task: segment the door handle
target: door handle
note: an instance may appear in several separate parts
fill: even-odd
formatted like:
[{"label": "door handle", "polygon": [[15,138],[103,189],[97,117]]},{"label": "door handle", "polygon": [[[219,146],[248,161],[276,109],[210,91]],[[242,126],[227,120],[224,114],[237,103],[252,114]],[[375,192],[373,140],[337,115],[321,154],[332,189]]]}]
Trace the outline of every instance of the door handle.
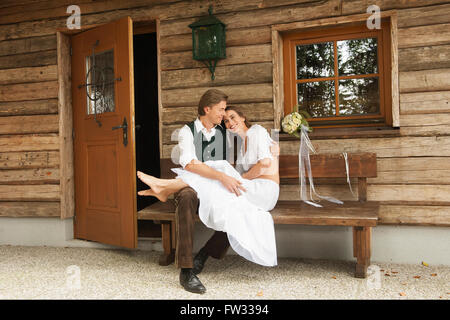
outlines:
[{"label": "door handle", "polygon": [[122,125],[118,126],[116,126],[112,127],[112,130],[116,130],[122,128],[123,130],[123,142],[124,146],[127,146],[128,142],[127,131],[128,126],[127,121],[125,116]]}]

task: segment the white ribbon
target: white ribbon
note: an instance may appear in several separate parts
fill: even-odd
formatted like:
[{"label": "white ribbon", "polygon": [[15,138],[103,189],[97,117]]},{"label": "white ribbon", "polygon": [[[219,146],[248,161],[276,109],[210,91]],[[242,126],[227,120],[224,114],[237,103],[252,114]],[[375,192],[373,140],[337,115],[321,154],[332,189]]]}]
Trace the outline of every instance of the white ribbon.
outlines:
[{"label": "white ribbon", "polygon": [[347,182],[349,186],[351,192],[354,197],[356,197],[356,196],[353,191],[352,188],[349,175],[349,168],[348,161],[348,157],[346,152],[341,153],[343,154],[345,160],[346,172],[347,178]]},{"label": "white ribbon", "polygon": [[[323,206],[317,203],[313,200],[313,194],[317,197],[331,202],[339,204],[343,204],[343,202],[335,198],[328,196],[322,196],[317,193],[314,186],[313,179],[311,171],[310,156],[309,151],[316,153],[316,152],[308,136],[307,131],[307,127],[301,125],[300,147],[299,150],[299,169],[300,191],[300,196],[301,200],[308,204],[312,205],[316,207],[321,207]],[[306,183],[305,178],[305,166],[308,171],[309,182],[310,186],[310,195],[308,199],[307,194],[305,187]],[[347,178],[349,182],[348,172],[347,169]],[[347,166],[348,168],[347,159],[346,161]]]}]

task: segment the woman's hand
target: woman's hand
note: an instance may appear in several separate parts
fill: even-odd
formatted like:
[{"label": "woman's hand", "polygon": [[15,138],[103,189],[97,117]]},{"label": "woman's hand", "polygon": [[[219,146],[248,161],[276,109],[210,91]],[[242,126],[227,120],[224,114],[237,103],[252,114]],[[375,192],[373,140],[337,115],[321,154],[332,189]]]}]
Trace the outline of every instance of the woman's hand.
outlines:
[{"label": "woman's hand", "polygon": [[231,192],[235,193],[238,196],[242,195],[241,194],[241,190],[245,192],[246,190],[242,185],[242,183],[238,180],[232,177],[225,174],[223,174],[219,180],[224,186],[225,188]]}]

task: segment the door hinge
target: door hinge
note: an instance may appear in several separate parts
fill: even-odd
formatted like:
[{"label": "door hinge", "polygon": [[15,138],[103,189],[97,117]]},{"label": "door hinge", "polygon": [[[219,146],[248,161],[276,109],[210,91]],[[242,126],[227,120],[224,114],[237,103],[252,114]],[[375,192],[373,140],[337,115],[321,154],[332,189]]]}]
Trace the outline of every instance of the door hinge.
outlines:
[{"label": "door hinge", "polygon": [[72,56],[72,46],[70,46],[70,56]]}]

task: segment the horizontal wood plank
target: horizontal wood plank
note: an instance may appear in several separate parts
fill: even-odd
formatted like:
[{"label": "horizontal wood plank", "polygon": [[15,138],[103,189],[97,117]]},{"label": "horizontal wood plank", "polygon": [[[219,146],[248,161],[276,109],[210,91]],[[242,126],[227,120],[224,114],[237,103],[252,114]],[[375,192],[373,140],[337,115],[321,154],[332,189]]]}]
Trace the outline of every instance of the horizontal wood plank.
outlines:
[{"label": "horizontal wood plank", "polygon": [[23,152],[28,151],[53,151],[51,150],[59,151],[60,143],[59,138],[57,134],[36,134],[32,135],[6,135],[0,136],[0,152],[15,152],[19,151]]},{"label": "horizontal wood plank", "polygon": [[[55,184],[59,184],[60,177],[59,176],[59,169],[55,168],[44,168],[42,169],[36,169],[14,170],[0,170],[0,184],[5,185],[26,185]],[[38,186],[35,188],[39,188]]]},{"label": "horizontal wood plank", "polygon": [[442,91],[450,91],[450,78],[448,75],[450,72],[450,68],[442,68],[444,69],[426,70],[419,71],[399,72],[399,85],[400,93],[415,93],[419,92]]},{"label": "horizontal wood plank", "polygon": [[47,35],[49,36],[27,38],[23,39],[19,39],[0,41],[0,56],[13,55],[34,52],[52,50],[56,49],[56,35]]},{"label": "horizontal wood plank", "polygon": [[[405,167],[398,171],[392,171],[378,172],[378,177],[368,179],[368,184],[390,184],[388,185],[397,184],[422,184],[445,185],[450,185],[450,170],[446,169],[432,169],[412,170]],[[445,161],[450,162],[450,157]]]},{"label": "horizontal wood plank", "polygon": [[400,111],[401,115],[406,114],[425,114],[442,113],[446,112],[450,113],[450,91],[435,91],[433,92],[426,92],[408,93],[404,93],[400,95]]},{"label": "horizontal wood plank", "polygon": [[[267,44],[271,42],[271,31],[270,26],[257,26],[259,27],[236,29],[232,29],[226,32],[226,48],[237,46],[243,46],[259,44]],[[181,34],[161,38],[161,52],[164,53],[188,51],[192,50],[192,34]]]},{"label": "horizontal wood plank", "polygon": [[[359,202],[350,202],[343,205],[339,205],[331,204],[322,208],[317,208],[298,201],[279,201],[276,206],[271,212],[275,224],[292,224],[315,225],[357,226],[376,226],[379,207],[379,203],[369,202],[363,204]],[[138,212],[138,219],[145,220],[163,220],[174,221],[175,217],[175,206],[172,200],[164,203],[160,202],[154,204]],[[196,218],[197,222],[200,219]]]},{"label": "horizontal wood plank", "polygon": [[41,133],[58,133],[59,127],[59,120],[58,115],[29,115],[25,116],[20,116],[0,117],[0,134],[18,134]]},{"label": "horizontal wood plank", "polygon": [[[441,137],[404,137],[382,138],[340,139],[318,140],[311,141],[318,153],[335,153],[346,152],[351,153],[372,152],[376,153],[378,158],[401,157],[407,157],[430,156],[443,157],[450,156],[450,136],[443,136]],[[280,141],[281,154],[298,154],[299,141]]]},{"label": "horizontal wood plank", "polygon": [[405,27],[429,25],[446,23],[450,22],[450,17],[448,13],[450,12],[450,4],[441,4],[431,5],[422,6],[418,6],[413,2],[408,1],[404,3],[410,3],[412,7],[417,7],[415,8],[410,8],[402,10],[398,10],[398,26],[401,28]]},{"label": "horizontal wood plank", "polygon": [[[230,104],[245,103],[272,102],[272,83],[265,83],[263,84],[235,85],[233,86],[222,86],[217,88],[225,93],[229,96],[228,103]],[[199,87],[197,88],[189,88],[166,90],[162,90],[161,98],[163,107],[179,107],[196,106],[202,95],[210,88],[208,87]]]},{"label": "horizontal wood plank", "polygon": [[[313,177],[324,178],[347,178],[346,163],[343,154],[312,154],[310,157],[311,172]],[[348,173],[349,177],[377,177],[377,161],[375,153],[370,153],[354,154],[348,154],[348,163],[349,171]],[[280,155],[279,160],[279,169],[280,177],[287,178],[299,178],[299,162],[298,155]],[[309,177],[309,173],[306,170],[305,175]]]},{"label": "horizontal wood plank", "polygon": [[381,204],[379,212],[379,224],[388,225],[409,225],[432,226],[439,226],[441,227],[450,226],[450,206],[429,206],[407,205],[395,205]]},{"label": "horizontal wood plank", "polygon": [[210,86],[210,87],[226,85],[248,84],[259,83],[266,83],[272,81],[272,63],[269,62],[265,63],[256,63],[240,65],[233,65],[216,67],[215,72],[215,79],[211,80],[211,72],[206,68],[187,69],[166,71],[161,71],[161,86],[163,90],[168,89],[201,87]]},{"label": "horizontal wood plank", "polygon": [[60,202],[6,202],[2,201],[0,204],[0,216],[9,217],[60,217]]},{"label": "horizontal wood plank", "polygon": [[440,24],[425,26],[412,27],[406,28],[402,28],[398,30],[398,48],[420,47],[427,46],[432,46],[448,44],[450,43],[450,23]]},{"label": "horizontal wood plank", "polygon": [[429,202],[441,202],[450,204],[450,185],[407,185],[398,184],[394,185],[368,185],[368,201],[417,201],[417,200]]},{"label": "horizontal wood plank", "polygon": [[44,168],[55,168],[59,167],[59,151],[38,151],[34,152],[0,152],[0,170],[5,169],[11,169]]},{"label": "horizontal wood plank", "polygon": [[450,125],[450,113],[436,113],[434,114],[422,114],[402,115],[400,116],[402,126],[429,126],[446,125]]},{"label": "horizontal wood plank", "polygon": [[58,98],[58,81],[47,81],[45,82],[28,83],[18,84],[0,85],[0,102],[13,101],[34,100],[43,99]]},{"label": "horizontal wood plank", "polygon": [[58,99],[44,99],[42,100],[19,101],[13,102],[0,102],[0,116],[11,116],[28,115],[51,114],[58,114]]},{"label": "horizontal wood plank", "polygon": [[363,203],[357,202],[347,202],[342,205],[327,203],[322,208],[314,207],[303,202],[297,201],[279,201],[276,206],[271,212],[275,224],[291,224],[314,225],[354,226],[376,226],[378,217],[379,204],[375,202],[367,202]]},{"label": "horizontal wood plank", "polygon": [[[245,11],[237,13],[233,12],[222,14],[216,14],[214,15],[230,28],[246,28],[260,26],[265,26],[273,24],[313,19],[340,15],[340,1],[334,0],[324,2],[320,1],[294,4],[277,8],[263,8],[256,10]],[[198,18],[188,18],[183,20],[161,21],[161,36],[165,36],[177,34],[189,34],[192,30],[187,26]]]},{"label": "horizontal wood plank", "polygon": [[3,201],[59,201],[60,197],[60,190],[59,185],[53,185],[50,184],[46,185],[42,185],[38,186],[32,185],[0,185],[0,198]]},{"label": "horizontal wood plank", "polygon": [[[222,59],[217,62],[217,67],[254,63],[270,62],[272,61],[271,50],[271,44],[262,44],[260,45],[254,45],[230,47],[226,49],[227,59]],[[170,70],[183,69],[206,68],[206,66],[200,61],[194,60],[192,57],[192,50],[180,52],[168,53],[161,55],[161,70],[164,71]]]},{"label": "horizontal wood plank", "polygon": [[[374,0],[369,2],[366,0],[354,0],[352,1],[344,1],[342,7],[342,13],[343,15],[359,13],[366,11],[369,5],[377,5],[381,10],[402,9],[414,7],[421,7],[430,6],[436,4],[446,3],[446,0],[410,0],[406,1],[390,0]],[[404,10],[398,10],[401,12]]]},{"label": "horizontal wood plank", "polygon": [[408,48],[403,49],[399,49],[398,53],[398,57],[399,65],[398,67],[400,72],[409,71],[426,70],[437,69],[450,68],[450,45],[436,45],[436,46]]},{"label": "horizontal wood plank", "polygon": [[51,65],[56,65],[57,63],[56,58],[57,54],[56,50],[46,50],[48,51],[43,51],[13,55],[3,56],[0,57],[0,69],[20,68],[25,67],[31,67]]},{"label": "horizontal wood plank", "polygon": [[[316,183],[318,179],[314,179],[314,183],[316,192],[319,196],[329,196],[342,201],[358,201],[358,185],[352,182],[352,190],[348,185],[336,184],[331,184],[327,185]],[[300,200],[300,182],[296,180],[296,183],[292,184],[284,184],[280,185],[280,190],[279,201],[296,201]],[[320,200],[317,196],[313,194],[312,197],[314,200],[319,202],[328,204],[329,202],[325,200]],[[311,197],[309,186],[307,184],[307,193],[308,197]]]},{"label": "horizontal wood plank", "polygon": [[0,70],[0,85],[3,84],[26,83],[27,82],[39,82],[46,81],[57,80],[57,65],[49,65],[51,66],[39,67],[16,68],[14,69],[4,69]]}]

